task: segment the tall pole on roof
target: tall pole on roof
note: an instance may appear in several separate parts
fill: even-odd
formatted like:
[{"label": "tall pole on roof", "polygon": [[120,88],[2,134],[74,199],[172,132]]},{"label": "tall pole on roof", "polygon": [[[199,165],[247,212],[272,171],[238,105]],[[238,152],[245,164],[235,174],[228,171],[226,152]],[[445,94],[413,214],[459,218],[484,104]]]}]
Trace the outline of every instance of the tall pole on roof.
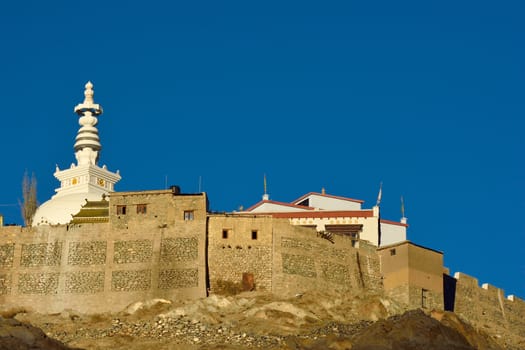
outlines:
[{"label": "tall pole on roof", "polygon": [[407,219],[405,215],[405,211],[404,200],[403,196],[401,196],[401,214],[402,216],[400,222],[404,224],[408,223],[407,222]]},{"label": "tall pole on roof", "polygon": [[382,197],[382,182],[381,180],[377,199],[376,204],[373,208],[373,213],[378,219],[378,227],[377,238],[378,246],[381,246],[382,238],[381,222],[380,205]]},{"label": "tall pole on roof", "polygon": [[264,174],[263,180],[264,192],[263,196],[263,200],[269,200],[269,196],[267,192],[267,183],[266,174]]},{"label": "tall pole on roof", "polygon": [[382,198],[382,180],[380,183],[380,186],[377,199],[376,204],[376,206],[380,207],[380,203]]}]

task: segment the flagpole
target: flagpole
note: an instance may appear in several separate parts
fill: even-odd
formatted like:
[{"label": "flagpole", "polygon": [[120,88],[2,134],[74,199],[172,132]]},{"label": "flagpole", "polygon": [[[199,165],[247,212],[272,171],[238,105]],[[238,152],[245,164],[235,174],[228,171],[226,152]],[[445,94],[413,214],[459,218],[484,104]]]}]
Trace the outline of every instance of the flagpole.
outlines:
[{"label": "flagpole", "polygon": [[380,207],[380,203],[382,198],[382,186],[383,182],[381,180],[380,185],[380,186],[377,199],[376,204],[376,206]]}]

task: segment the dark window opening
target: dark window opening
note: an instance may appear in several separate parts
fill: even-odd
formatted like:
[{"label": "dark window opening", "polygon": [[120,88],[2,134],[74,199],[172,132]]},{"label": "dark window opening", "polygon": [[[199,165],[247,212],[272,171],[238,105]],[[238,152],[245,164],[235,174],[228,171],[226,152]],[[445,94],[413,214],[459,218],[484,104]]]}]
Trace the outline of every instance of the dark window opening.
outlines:
[{"label": "dark window opening", "polygon": [[429,291],[425,289],[422,289],[421,300],[421,304],[422,308],[428,308],[428,293]]},{"label": "dark window opening", "polygon": [[117,215],[126,215],[126,206],[124,205],[117,205]]},{"label": "dark window opening", "polygon": [[223,239],[227,239],[228,237],[228,231],[227,229],[223,229],[222,232],[222,237]]},{"label": "dark window opening", "polygon": [[138,204],[137,207],[137,214],[146,214],[147,210],[147,205],[145,204]]},{"label": "dark window opening", "polygon": [[258,231],[256,230],[252,230],[251,232],[251,236],[252,240],[257,240]]},{"label": "dark window opening", "polygon": [[355,248],[356,247],[358,246],[359,237],[359,233],[357,232],[350,232],[351,246]]},{"label": "dark window opening", "polygon": [[396,249],[391,249],[390,251],[390,255],[393,256],[397,255],[396,254]]},{"label": "dark window opening", "polygon": [[186,221],[190,221],[194,220],[194,211],[192,210],[186,210],[188,211],[184,211],[184,220]]}]

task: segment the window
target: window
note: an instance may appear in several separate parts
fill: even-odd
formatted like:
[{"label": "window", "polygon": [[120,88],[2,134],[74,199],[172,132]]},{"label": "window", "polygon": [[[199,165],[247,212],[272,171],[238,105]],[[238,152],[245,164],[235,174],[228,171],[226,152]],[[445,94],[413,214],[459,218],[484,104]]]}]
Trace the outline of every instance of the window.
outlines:
[{"label": "window", "polygon": [[421,304],[422,308],[428,308],[428,293],[429,291],[425,289],[422,289],[421,300]]},{"label": "window", "polygon": [[303,206],[309,206],[309,198],[306,199],[296,205]]},{"label": "window", "polygon": [[229,234],[228,230],[227,229],[223,229],[222,232],[222,237],[223,239],[227,239]]},{"label": "window", "polygon": [[359,233],[357,232],[350,232],[351,246],[355,248],[358,247],[359,237]]},{"label": "window", "polygon": [[251,232],[251,236],[252,240],[257,240],[257,236],[258,232],[257,230],[252,230]]},{"label": "window", "polygon": [[126,215],[126,206],[124,205],[117,205],[117,215]]},{"label": "window", "polygon": [[396,254],[396,249],[391,249],[390,251],[390,255],[393,256],[397,255]]},{"label": "window", "polygon": [[138,204],[137,207],[137,214],[146,214],[147,210],[147,205],[145,204]]},{"label": "window", "polygon": [[190,221],[194,220],[194,211],[192,210],[186,210],[188,211],[184,211],[184,220],[186,221]]}]

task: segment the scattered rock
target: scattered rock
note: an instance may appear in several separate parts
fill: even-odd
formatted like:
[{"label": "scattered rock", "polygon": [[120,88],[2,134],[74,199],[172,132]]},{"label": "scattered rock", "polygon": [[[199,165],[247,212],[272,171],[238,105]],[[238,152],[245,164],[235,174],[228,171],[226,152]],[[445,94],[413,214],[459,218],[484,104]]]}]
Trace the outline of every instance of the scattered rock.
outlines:
[{"label": "scattered rock", "polygon": [[[300,350],[335,349],[448,349],[459,350],[476,349],[493,350],[502,349],[494,340],[464,322],[453,313],[437,312],[428,315],[420,311],[403,312],[403,308],[394,301],[375,295],[346,296],[305,293],[300,298],[278,299],[268,294],[252,292],[227,297],[217,296],[195,301],[177,301],[177,305],[160,299],[131,304],[124,312],[116,314],[82,315],[71,311],[55,315],[44,315],[29,313],[16,315],[23,320],[43,329],[49,337],[42,333],[27,333],[23,330],[11,330],[21,323],[17,320],[8,320],[0,331],[0,339],[15,339],[21,344],[31,344],[32,348],[39,349],[35,345],[41,339],[55,338],[72,347],[87,349],[178,349],[201,350],[215,349],[232,350],[247,349]],[[520,349],[520,343],[513,342],[519,345],[506,349]],[[65,346],[57,342],[58,346]]]},{"label": "scattered rock", "polygon": [[136,313],[137,311],[147,309],[161,305],[170,305],[172,302],[168,300],[162,299],[152,299],[147,301],[141,302],[136,302],[128,306],[124,311],[125,314],[131,315]]}]

